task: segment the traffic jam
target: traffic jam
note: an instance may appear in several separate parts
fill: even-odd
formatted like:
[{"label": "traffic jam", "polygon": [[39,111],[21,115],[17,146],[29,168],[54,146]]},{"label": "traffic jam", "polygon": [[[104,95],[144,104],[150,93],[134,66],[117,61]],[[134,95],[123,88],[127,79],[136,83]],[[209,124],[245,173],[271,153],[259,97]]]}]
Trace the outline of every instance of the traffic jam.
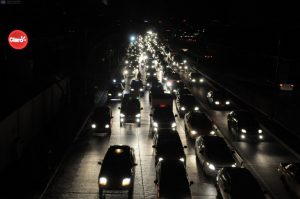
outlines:
[{"label": "traffic jam", "polygon": [[[196,198],[200,179],[205,177],[205,182],[213,194],[213,198],[247,198],[251,199],[274,198],[274,191],[256,170],[250,161],[252,157],[248,157],[244,161],[243,145],[251,146],[269,142],[271,138],[270,133],[262,127],[259,121],[253,113],[243,108],[223,91],[214,88],[205,75],[198,71],[188,59],[184,59],[180,54],[171,52],[168,48],[166,43],[159,39],[158,34],[149,31],[131,39],[122,63],[122,69],[115,74],[107,90],[107,101],[105,105],[97,106],[93,112],[88,124],[92,134],[114,134],[113,123],[117,123],[119,128],[142,129],[150,129],[138,135],[148,140],[147,145],[151,144],[153,161],[147,162],[142,164],[154,164],[152,171],[155,177],[153,181],[147,183],[153,183],[155,190],[154,198]],[[121,138],[118,143],[108,147],[103,158],[99,163],[100,170],[98,178],[99,198],[105,198],[109,195],[122,194],[122,198],[137,198],[135,194],[136,175],[142,163],[137,160],[140,155],[135,146],[126,145]],[[272,175],[278,182],[278,186],[293,197],[300,197],[300,164],[296,162],[286,162],[279,160],[281,164],[273,165],[276,176]],[[192,166],[201,172],[201,176],[189,171]],[[215,118],[223,117],[221,128]],[[224,128],[228,130],[229,134],[222,133]],[[236,149],[236,143],[243,147]],[[191,153],[193,156],[194,160],[189,159]],[[179,133],[179,129],[183,129],[183,133]],[[114,106],[118,110],[112,110]]]}]

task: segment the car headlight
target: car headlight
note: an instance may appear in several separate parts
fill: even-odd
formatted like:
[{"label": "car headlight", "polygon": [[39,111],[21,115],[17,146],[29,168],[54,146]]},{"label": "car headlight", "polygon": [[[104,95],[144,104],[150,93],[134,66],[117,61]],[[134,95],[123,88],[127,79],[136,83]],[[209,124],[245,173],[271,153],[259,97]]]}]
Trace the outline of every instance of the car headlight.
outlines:
[{"label": "car headlight", "polygon": [[162,79],[166,81],[168,79],[165,77]]},{"label": "car headlight", "polygon": [[143,89],[142,88],[139,89],[142,93]]},{"label": "car headlight", "polygon": [[259,139],[263,139],[264,138],[263,135],[259,135]]},{"label": "car headlight", "polygon": [[231,165],[231,167],[236,167],[237,166],[235,162],[234,164]]},{"label": "car headlight", "polygon": [[175,93],[178,91],[175,89],[172,91]]},{"label": "car headlight", "polygon": [[95,124],[93,124],[90,126],[94,129],[98,126]]},{"label": "car headlight", "polygon": [[193,130],[191,132],[192,135],[196,135],[197,133],[197,131]]},{"label": "car headlight", "polygon": [[199,80],[201,83],[205,81],[204,80],[203,78],[199,78],[201,79]]},{"label": "car headlight", "polygon": [[136,116],[137,118],[141,117],[141,114],[137,114]]},{"label": "car headlight", "polygon": [[158,123],[156,122],[154,122],[153,125],[154,127],[158,127]]},{"label": "car headlight", "polygon": [[197,107],[194,107],[195,112],[196,111],[199,111],[199,107],[195,106]]},{"label": "car headlight", "polygon": [[181,162],[184,162],[185,160],[183,157],[179,159]]},{"label": "car headlight", "polygon": [[154,73],[153,75],[156,76],[158,74]]},{"label": "car headlight", "polygon": [[122,181],[122,186],[129,186],[131,181],[131,179],[129,178],[124,178]]},{"label": "car headlight", "polygon": [[134,91],[134,89],[132,88],[129,90]]},{"label": "car headlight", "polygon": [[106,123],[105,128],[109,128],[110,126],[111,125],[107,124]]},{"label": "car headlight", "polygon": [[215,101],[215,104],[218,105],[221,103],[219,101]]},{"label": "car headlight", "polygon": [[181,111],[185,111],[186,110],[185,107],[181,107],[180,109]]},{"label": "car headlight", "polygon": [[230,105],[230,101],[226,101],[225,103],[226,105]]},{"label": "car headlight", "polygon": [[112,96],[112,94],[110,93],[108,93],[108,96]]},{"label": "car headlight", "polygon": [[173,128],[177,127],[176,126],[176,123],[174,121],[171,126]]},{"label": "car headlight", "polygon": [[126,81],[124,79],[120,82],[124,83]]},{"label": "car headlight", "polygon": [[210,130],[210,135],[215,135],[216,132],[212,130],[211,132]]},{"label": "car headlight", "polygon": [[126,116],[122,113],[121,112],[120,117],[124,117]]},{"label": "car headlight", "polygon": [[192,82],[196,82],[196,80],[194,79],[192,79]]},{"label": "car headlight", "polygon": [[241,139],[245,139],[246,137],[243,133],[241,136]]},{"label": "car headlight", "polygon": [[215,170],[215,166],[212,164],[208,162],[206,163],[209,169],[214,170]]},{"label": "car headlight", "polygon": [[161,158],[160,156],[158,159],[159,162],[163,160],[162,156]]},{"label": "car headlight", "polygon": [[246,129],[241,129],[242,134],[243,133],[247,133]]},{"label": "car headlight", "polygon": [[128,71],[126,70],[122,73],[126,75],[127,73],[128,75]]},{"label": "car headlight", "polygon": [[122,93],[118,93],[118,96],[122,96]]},{"label": "car headlight", "polygon": [[150,86],[150,83],[145,84],[148,86]]},{"label": "car headlight", "polygon": [[99,183],[100,185],[104,185],[104,187],[107,183],[107,178],[103,177],[100,177],[99,179]]},{"label": "car headlight", "polygon": [[147,73],[147,75],[150,75],[150,73]]},{"label": "car headlight", "polygon": [[184,69],[188,69],[188,66],[185,66]]},{"label": "car headlight", "polygon": [[260,128],[258,131],[259,135],[260,134],[263,132]]},{"label": "car headlight", "polygon": [[172,82],[167,82],[167,86],[169,87],[172,86]]},{"label": "car headlight", "polygon": [[113,83],[116,83],[116,79],[113,79]]}]

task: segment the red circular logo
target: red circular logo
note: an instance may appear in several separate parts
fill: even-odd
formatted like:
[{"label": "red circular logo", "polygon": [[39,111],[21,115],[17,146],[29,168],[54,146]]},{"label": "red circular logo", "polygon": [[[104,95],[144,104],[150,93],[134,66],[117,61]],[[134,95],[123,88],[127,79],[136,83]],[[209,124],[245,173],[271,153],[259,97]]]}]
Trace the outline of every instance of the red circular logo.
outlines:
[{"label": "red circular logo", "polygon": [[28,39],[27,34],[23,31],[19,30],[15,30],[13,31],[9,34],[8,41],[11,47],[17,50],[19,50],[23,49],[27,46],[28,42]]}]

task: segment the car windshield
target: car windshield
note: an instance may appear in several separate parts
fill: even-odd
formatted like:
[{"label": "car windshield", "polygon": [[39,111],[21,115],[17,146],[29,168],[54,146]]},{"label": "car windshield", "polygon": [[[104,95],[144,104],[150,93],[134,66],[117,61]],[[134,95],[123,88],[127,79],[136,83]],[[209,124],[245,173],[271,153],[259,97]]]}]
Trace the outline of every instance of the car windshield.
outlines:
[{"label": "car windshield", "polygon": [[109,89],[110,91],[121,90],[122,90],[122,86],[119,84],[113,84],[115,85],[111,85]]},{"label": "car windshield", "polygon": [[108,120],[110,119],[110,115],[108,109],[106,108],[99,108],[95,110],[92,116],[92,119],[95,120],[100,120],[100,121],[104,120]]},{"label": "car windshield", "polygon": [[159,109],[157,110],[155,110],[153,116],[154,117],[158,119],[163,121],[167,121],[174,120],[174,116],[173,112],[167,109],[162,109],[164,110]]},{"label": "car windshield", "polygon": [[249,126],[253,126],[257,127],[258,123],[254,116],[250,114],[244,113],[240,113],[238,119],[238,121],[242,127],[242,125]]},{"label": "car windshield", "polygon": [[201,78],[203,76],[201,74],[197,73],[192,73],[191,76],[191,78]]},{"label": "car windshield", "polygon": [[239,176],[235,176],[231,178],[231,191],[232,195],[242,195],[253,196],[258,196],[263,195],[260,187],[255,179],[249,174],[239,173]]},{"label": "car windshield", "polygon": [[140,111],[140,104],[139,100],[135,99],[131,99],[127,101],[126,101],[122,104],[122,108],[124,111],[125,109],[127,113],[136,113]]},{"label": "car windshield", "polygon": [[194,96],[190,95],[181,95],[180,97],[181,103],[184,103],[188,105],[192,105],[196,104],[196,100]]},{"label": "car windshield", "polygon": [[[170,150],[174,150],[176,149],[181,150],[182,148],[182,144],[180,139],[178,135],[179,134],[174,133],[170,133],[172,135],[167,135],[169,133],[162,133],[159,138],[157,143],[157,147],[160,148],[170,148]],[[166,134],[164,135],[162,134]]]},{"label": "car windshield", "polygon": [[223,157],[221,158],[230,157],[232,156],[231,152],[228,147],[224,140],[220,139],[219,140],[217,136],[216,138],[218,139],[207,139],[205,145],[206,150],[206,154],[208,158],[218,158]]},{"label": "car windshield", "polygon": [[115,167],[130,166],[131,164],[129,153],[129,151],[128,150],[118,149],[110,149],[106,156],[105,157],[103,161],[103,164],[108,165],[111,167]]},{"label": "car windshield", "polygon": [[208,128],[212,128],[213,124],[212,123],[205,114],[194,114],[196,115],[192,115],[191,118],[191,122],[192,124],[196,124],[200,127],[207,129]]}]

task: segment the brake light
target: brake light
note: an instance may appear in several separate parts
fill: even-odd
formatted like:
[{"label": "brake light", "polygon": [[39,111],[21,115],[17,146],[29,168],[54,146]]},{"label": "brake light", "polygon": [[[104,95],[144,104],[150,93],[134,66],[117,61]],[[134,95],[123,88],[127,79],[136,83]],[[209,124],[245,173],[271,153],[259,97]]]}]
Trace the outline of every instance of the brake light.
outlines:
[{"label": "brake light", "polygon": [[164,104],[160,104],[161,109],[162,108],[165,108],[167,106]]}]

